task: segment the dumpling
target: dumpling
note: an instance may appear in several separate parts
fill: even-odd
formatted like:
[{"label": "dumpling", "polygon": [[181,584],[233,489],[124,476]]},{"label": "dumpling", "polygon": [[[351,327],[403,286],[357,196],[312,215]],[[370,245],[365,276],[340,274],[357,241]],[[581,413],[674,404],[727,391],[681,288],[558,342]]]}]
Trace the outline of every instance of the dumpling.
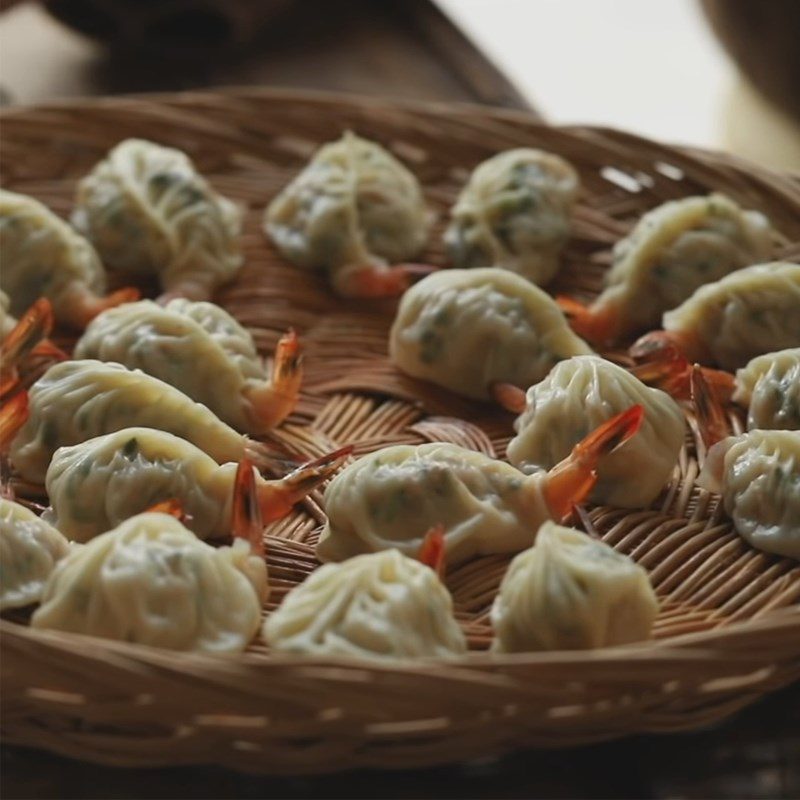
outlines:
[{"label": "dumpling", "polygon": [[[201,539],[224,538],[230,534],[237,465],[233,463],[219,464],[189,442],[168,433],[147,428],[127,428],[68,447],[62,447],[57,450],[47,471],[45,484],[51,507],[43,516],[71,539],[84,542],[161,502],[172,499],[179,500],[187,518],[186,525]],[[337,452],[297,469],[282,479],[269,481],[257,476],[256,493],[264,521],[276,520],[288,514],[293,506],[340,467],[345,457]]]},{"label": "dumpling", "polygon": [[463,395],[478,399],[490,399],[490,386],[497,381],[528,386],[542,379],[557,362],[576,355],[591,354],[589,346],[571,331],[563,314],[550,296],[523,278],[505,270],[490,267],[466,270],[443,270],[424,279],[407,291],[402,299],[390,334],[389,351],[393,362],[404,372],[414,377],[425,379]]},{"label": "dumpling", "polygon": [[173,386],[194,400],[205,405],[224,422],[242,432],[260,435],[278,424],[294,409],[302,377],[298,339],[292,332],[279,341],[271,377],[259,355],[252,337],[231,315],[215,304],[175,298],[163,306],[148,300],[132,303],[102,314],[92,322],[76,345],[75,358],[117,362],[131,369],[138,369]]},{"label": "dumpling", "polygon": [[10,304],[10,300],[8,296],[4,291],[0,290],[0,335],[4,338],[11,332],[18,321],[9,313]]},{"label": "dumpling", "polygon": [[248,543],[239,539],[230,547],[214,548],[202,542],[171,515],[152,512],[137,515],[74,551],[60,562],[46,587],[40,607],[30,621],[34,628],[54,629],[181,651],[241,652],[259,630],[262,604],[269,593],[265,560],[253,554]]},{"label": "dumpling", "polygon": [[265,230],[285,258],[300,267],[327,271],[334,289],[343,296],[398,294],[406,287],[408,278],[402,269],[394,269],[388,266],[415,256],[423,247],[427,239],[429,218],[419,183],[409,170],[380,145],[347,132],[342,138],[320,148],[306,167],[268,206],[264,220]]},{"label": "dumpling", "polygon": [[158,275],[163,292],[199,300],[207,299],[218,286],[232,279],[242,264],[239,240],[242,224],[242,210],[233,202],[217,193],[197,171],[191,160],[181,151],[139,139],[128,139],[119,143],[79,184],[72,222],[93,243],[107,268],[120,272]]},{"label": "dumpling", "polygon": [[704,488],[721,494],[726,513],[732,518],[735,530],[755,548],[768,552],[800,559],[800,431],[754,430],[745,434],[724,439],[711,448],[697,483]]},{"label": "dumpling", "polygon": [[659,325],[663,313],[678,306],[702,285],[712,283],[734,271],[769,259],[773,254],[772,231],[768,220],[761,212],[744,210],[725,195],[713,194],[707,197],[693,197],[667,202],[644,215],[629,236],[616,243],[612,268],[605,275],[606,288],[590,307],[584,309],[565,301],[573,314],[573,327],[590,341],[610,342]]},{"label": "dumpling", "polygon": [[581,532],[546,521],[539,530],[534,545],[514,558],[503,580],[491,611],[491,619],[496,637],[491,648],[496,652],[515,652],[587,649],[625,644],[650,638],[658,610],[658,601],[645,570],[623,554]]},{"label": "dumpling", "polygon": [[800,265],[788,262],[773,262],[736,271],[716,283],[701,287],[683,304],[664,315],[663,326],[668,337],[679,344],[691,360],[703,363],[716,362],[720,367],[731,371],[743,366],[757,355],[800,346]]},{"label": "dumpling", "polygon": [[0,286],[9,299],[8,312],[19,317],[41,296],[49,298],[57,319],[66,324],[81,328],[104,309],[135,299],[139,295],[135,290],[124,289],[105,297],[106,281],[103,266],[91,244],[42,204],[32,198],[0,189]]},{"label": "dumpling", "polygon": [[684,441],[685,423],[682,411],[673,399],[658,389],[649,388],[624,369],[597,356],[578,356],[558,363],[546,378],[528,389],[526,409],[515,423],[516,437],[508,444],[507,454],[510,462],[526,472],[542,469],[547,470],[569,455],[574,446],[592,430],[637,402],[644,407],[644,420],[637,435],[604,459],[598,470],[598,481],[591,495],[592,501],[628,508],[644,508],[652,503],[672,476]]},{"label": "dumpling", "polygon": [[39,601],[45,584],[57,562],[69,553],[69,543],[61,533],[35,515],[32,511],[17,503],[0,497],[0,611],[28,606]]},{"label": "dumpling", "polygon": [[642,406],[635,406],[604,424],[573,449],[572,453],[549,472],[526,476],[512,465],[449,443],[430,443],[417,446],[399,445],[385,448],[356,460],[329,484],[324,497],[327,520],[315,552],[321,561],[343,560],[358,554],[396,548],[408,556],[416,556],[429,529],[441,524],[444,528],[444,547],[448,563],[459,563],[477,555],[514,552],[529,546],[540,523],[550,518],[561,519],[590,493],[596,477],[596,466],[605,455],[635,434],[642,420]]},{"label": "dumpling", "polygon": [[29,390],[29,418],[14,438],[10,450],[10,459],[17,471],[27,480],[41,483],[54,453],[60,447],[77,444],[91,438],[132,426],[147,427],[165,431],[186,439],[221,463],[240,460],[248,454],[266,462],[270,457],[266,446],[252,442],[222,422],[206,407],[194,401],[175,388],[138,370],[129,370],[122,365],[89,360],[75,360],[53,365]]},{"label": "dumpling", "polygon": [[747,425],[749,429],[775,429],[800,430],[800,347],[757,356],[736,372],[734,400],[749,409]]},{"label": "dumpling", "polygon": [[559,269],[559,255],[570,233],[570,213],[579,189],[579,178],[573,167],[559,156],[530,148],[519,148],[500,153],[483,162],[475,169],[452,210],[452,220],[445,234],[445,243],[456,267],[468,268],[497,266],[515,272],[537,284],[547,284]]},{"label": "dumpling", "polygon": [[264,636],[274,652],[320,656],[344,656],[370,658],[448,657],[466,652],[465,638],[453,615],[452,598],[433,570],[393,548],[384,552],[358,556],[339,564],[324,565],[288,594],[279,608],[264,623]]}]

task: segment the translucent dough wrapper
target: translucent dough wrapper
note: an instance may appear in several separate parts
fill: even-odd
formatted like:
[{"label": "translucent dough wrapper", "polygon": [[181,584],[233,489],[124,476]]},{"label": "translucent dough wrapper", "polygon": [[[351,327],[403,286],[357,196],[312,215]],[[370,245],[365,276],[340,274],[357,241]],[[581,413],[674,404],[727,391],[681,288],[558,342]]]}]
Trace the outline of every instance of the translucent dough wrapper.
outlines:
[{"label": "translucent dough wrapper", "polygon": [[181,151],[138,139],[129,139],[120,143],[79,183],[72,223],[92,241],[107,268],[120,272],[158,275],[164,291],[177,291],[197,299],[205,299],[219,285],[233,278],[242,262],[238,239],[242,223],[242,211],[236,204],[218,194],[196,170],[191,160]]},{"label": "translucent dough wrapper", "polygon": [[557,362],[572,356],[592,353],[590,347],[571,331],[563,314],[550,296],[523,278],[508,271],[494,268],[444,270],[429,276],[413,286],[404,294],[390,334],[390,357],[400,369],[411,376],[425,379],[468,397],[485,400],[490,398],[489,388],[496,380],[526,387],[542,379]]},{"label": "translucent dough wrapper", "polygon": [[739,436],[726,438],[711,448],[698,481],[699,486],[721,494],[726,512],[732,519],[736,531],[755,548],[771,553],[800,559],[800,431],[754,430]]},{"label": "translucent dough wrapper", "polygon": [[663,316],[663,327],[668,331],[678,333],[692,340],[721,367],[731,371],[743,366],[756,356],[782,349],[800,347],[800,265],[787,262],[774,262],[743,269],[729,275],[716,283],[701,287],[683,304]]},{"label": "translucent dough wrapper", "polygon": [[364,456],[348,467],[329,484],[324,496],[327,521],[317,548],[317,554],[321,561],[340,561],[361,553],[397,548],[407,556],[416,558],[427,530],[443,523],[447,564],[455,564],[475,556],[518,551],[530,545],[536,529],[549,515],[543,489],[544,475],[527,477],[509,464],[448,443],[431,443],[418,446],[397,445]]},{"label": "translucent dough wrapper", "polygon": [[737,371],[735,380],[736,388],[733,399],[748,409],[748,429],[773,429],[796,430],[800,429],[800,347],[767,354],[754,358],[743,368]]},{"label": "translucent dough wrapper", "polygon": [[587,649],[631,643],[649,638],[658,612],[658,602],[645,570],[609,546],[578,531],[547,522],[538,531],[535,545],[514,558],[503,580],[491,611],[491,618],[496,637],[492,649],[496,652],[514,652]]},{"label": "translucent dough wrapper", "polygon": [[429,219],[419,183],[409,170],[381,146],[347,132],[341,139],[321,147],[306,167],[270,204],[265,215],[265,230],[285,257],[297,266],[328,271],[334,274],[343,267],[373,262],[392,263],[409,259],[421,250],[427,238]]},{"label": "translucent dough wrapper", "polygon": [[0,611],[28,606],[39,601],[45,585],[57,562],[69,553],[69,543],[61,533],[38,517],[30,510],[19,504],[0,497]]},{"label": "translucent dough wrapper", "polygon": [[559,267],[559,255],[570,233],[570,213],[579,189],[579,178],[573,167],[557,155],[529,148],[520,148],[501,153],[485,161],[475,169],[452,210],[452,220],[445,234],[445,242],[456,267],[468,268],[497,266],[515,272],[537,284],[545,284],[553,278]]},{"label": "translucent dough wrapper", "polygon": [[259,356],[251,335],[231,315],[215,304],[177,298],[163,306],[147,300],[127,304],[100,314],[88,327],[76,346],[74,353],[76,358],[120,363],[131,369],[138,369],[167,383],[208,408],[222,420],[238,430],[255,433],[254,416],[245,392],[269,380],[264,363]]},{"label": "translucent dough wrapper", "polygon": [[41,605],[32,618],[32,627],[54,629],[176,650],[214,652],[240,652],[249,644],[259,628],[262,604],[268,593],[266,566],[262,558],[252,555],[248,544],[239,540],[231,547],[214,548],[200,541],[175,518],[162,513],[143,513],[77,549],[61,561],[47,586]]},{"label": "translucent dough wrapper", "polygon": [[701,286],[718,280],[736,270],[768,260],[773,254],[772,231],[768,220],[761,212],[745,210],[724,195],[714,194],[707,197],[692,197],[665,203],[644,215],[630,234],[615,245],[613,265],[605,277],[606,288],[596,301],[596,307],[612,310],[618,321],[618,336],[658,327],[663,313],[679,305]]},{"label": "translucent dough wrapper", "polygon": [[466,652],[465,638],[453,615],[452,598],[431,569],[391,548],[384,552],[358,556],[342,563],[324,565],[288,594],[279,608],[265,622],[264,635],[274,652],[319,656],[344,656],[370,658],[448,657]]},{"label": "translucent dough wrapper", "polygon": [[175,498],[179,500],[188,519],[186,524],[199,537],[203,539],[229,537],[236,463],[219,465],[207,455],[186,441],[170,434],[146,428],[129,428],[56,451],[46,475],[46,489],[52,507],[44,516],[71,539],[84,542],[161,502]]},{"label": "translucent dough wrapper", "polygon": [[138,370],[130,370],[119,364],[85,360],[62,362],[51,367],[31,388],[29,394],[30,417],[11,443],[10,458],[16,469],[29,481],[41,483],[55,451],[60,447],[78,444],[94,437],[130,427],[146,427],[165,431],[190,441],[220,463],[240,460],[245,454],[245,438],[219,420],[204,406],[193,401],[177,389]]},{"label": "translucent dough wrapper", "polygon": [[89,292],[99,295],[104,294],[106,286],[104,269],[96,252],[88,241],[42,204],[30,197],[0,189],[0,285],[10,300],[9,312],[19,317],[42,295],[50,299],[56,318],[69,319],[75,296]]},{"label": "translucent dough wrapper", "polygon": [[637,434],[603,459],[597,470],[598,481],[591,496],[592,501],[628,508],[644,508],[652,503],[672,476],[684,440],[685,430],[684,416],[677,404],[664,392],[648,387],[624,369],[597,356],[578,356],[557,364],[545,379],[531,387],[527,393],[527,408],[515,422],[516,437],[510,442],[507,451],[509,461],[524,471],[549,470],[569,455],[575,445],[604,422],[635,404],[641,404],[645,411],[643,423]]}]

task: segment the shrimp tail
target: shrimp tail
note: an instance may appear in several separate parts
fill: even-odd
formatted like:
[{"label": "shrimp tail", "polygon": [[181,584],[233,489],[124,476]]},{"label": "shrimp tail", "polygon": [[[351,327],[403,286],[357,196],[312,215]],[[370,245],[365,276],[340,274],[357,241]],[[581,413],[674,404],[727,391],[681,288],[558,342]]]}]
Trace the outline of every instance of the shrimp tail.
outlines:
[{"label": "shrimp tail", "polygon": [[489,393],[498,405],[505,410],[515,414],[520,414],[525,410],[527,403],[526,396],[526,392],[513,384],[500,382],[493,382],[489,388]]},{"label": "shrimp tail", "polygon": [[445,530],[444,525],[440,523],[428,530],[423,539],[418,555],[418,560],[433,570],[439,578],[443,577],[446,568],[445,563]]},{"label": "shrimp tail", "polygon": [[619,321],[619,314],[612,306],[595,304],[585,305],[571,297],[560,295],[555,298],[558,305],[567,318],[571,328],[581,337],[595,344],[611,344],[620,336]]},{"label": "shrimp tail", "polygon": [[437,267],[423,264],[400,264],[388,267],[380,263],[369,263],[360,265],[345,266],[333,275],[333,283],[335,290],[344,297],[363,298],[382,298],[399,296],[410,286],[413,281],[437,271]]},{"label": "shrimp tail", "polygon": [[27,391],[23,390],[5,402],[0,410],[0,455],[8,452],[15,437],[27,420],[29,415],[29,403]]},{"label": "shrimp tail", "polygon": [[731,430],[721,402],[707,380],[703,370],[699,365],[695,364],[690,373],[690,389],[691,399],[694,406],[699,430],[702,441],[707,449],[728,436]]},{"label": "shrimp tail", "polygon": [[127,287],[115,291],[105,296],[99,296],[87,290],[82,292],[73,292],[70,299],[70,314],[65,320],[77,328],[83,329],[97,316],[104,311],[129,302],[136,302],[140,297],[140,293],[137,288]]},{"label": "shrimp tail", "polygon": [[263,557],[264,553],[264,543],[263,538],[264,524],[259,500],[255,466],[247,459],[243,459],[238,465],[235,479],[233,496],[231,528],[234,538],[240,538],[249,542],[253,553]]}]

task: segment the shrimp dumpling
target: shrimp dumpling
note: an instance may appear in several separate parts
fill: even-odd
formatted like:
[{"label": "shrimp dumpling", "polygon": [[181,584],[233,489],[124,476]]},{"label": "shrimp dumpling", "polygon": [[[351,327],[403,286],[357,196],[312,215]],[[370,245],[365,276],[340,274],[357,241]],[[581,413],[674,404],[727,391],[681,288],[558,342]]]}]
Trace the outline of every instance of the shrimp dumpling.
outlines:
[{"label": "shrimp dumpling", "polygon": [[39,601],[45,585],[57,562],[69,553],[69,543],[61,533],[24,506],[0,497],[0,611],[28,606]]},{"label": "shrimp dumpling", "polygon": [[505,270],[490,267],[466,270],[444,270],[429,276],[410,288],[403,297],[390,334],[389,352],[393,362],[404,372],[414,377],[425,379],[468,397],[485,400],[490,398],[490,386],[497,381],[528,386],[542,379],[557,362],[573,356],[592,353],[590,347],[570,329],[562,312],[549,295],[520,276]]},{"label": "shrimp dumpling", "polygon": [[370,658],[448,657],[466,652],[465,638],[453,615],[452,598],[432,569],[394,549],[357,556],[339,564],[325,564],[289,593],[277,611],[270,615],[264,625],[264,636],[274,652],[318,656],[344,656]]},{"label": "shrimp dumpling", "polygon": [[491,611],[491,619],[495,634],[492,650],[503,653],[534,651],[587,649],[625,644],[650,638],[658,610],[658,601],[645,570],[623,554],[579,531],[546,522],[539,528],[535,544],[514,558],[503,580]]},{"label": "shrimp dumpling", "polygon": [[214,548],[203,542],[171,515],[154,512],[139,514],[70,553],[59,564],[46,587],[40,608],[34,613],[31,623],[34,628],[52,629],[183,651],[241,652],[259,630],[262,604],[268,595],[267,569],[263,559],[253,554],[248,543],[238,539],[231,547]]},{"label": "shrimp dumpling", "polygon": [[132,303],[103,313],[92,322],[76,345],[74,354],[77,359],[96,359],[123,364],[130,369],[138,369],[174,387],[195,401],[204,405],[223,421],[237,430],[253,434],[263,433],[278,424],[294,407],[301,377],[296,337],[289,335],[279,344],[274,372],[275,379],[271,380],[250,333],[222,308],[212,303],[175,298],[163,306],[148,300]]},{"label": "shrimp dumpling", "polygon": [[736,531],[755,548],[768,552],[800,559],[800,431],[753,430],[744,434],[723,439],[710,449],[698,482],[704,488],[721,494],[726,513],[732,518]]},{"label": "shrimp dumpling", "polygon": [[782,349],[800,347],[800,264],[785,262],[773,262],[738,270],[717,282],[700,288],[680,306],[665,314],[663,320],[663,329],[684,347],[690,359],[706,363],[713,361],[724,369],[731,371],[744,366],[754,357]]},{"label": "shrimp dumpling", "polygon": [[380,145],[347,132],[342,138],[320,148],[302,172],[273,199],[266,211],[264,221],[265,231],[286,259],[301,267],[328,272],[335,291],[346,296],[368,293],[367,281],[371,278],[378,282],[391,275],[388,265],[411,258],[421,250],[427,240],[429,217],[418,180],[404,165]]},{"label": "shrimp dumpling", "polygon": [[734,400],[749,409],[747,424],[749,429],[771,429],[800,430],[800,347],[782,350],[756,357],[736,373]]},{"label": "shrimp dumpling", "polygon": [[243,261],[238,240],[242,224],[242,211],[235,203],[218,194],[197,171],[191,160],[181,151],[139,139],[127,139],[114,147],[79,184],[72,222],[95,246],[107,268],[120,272],[158,275],[163,291],[198,299],[207,299],[216,288],[234,277]]},{"label": "shrimp dumpling", "polygon": [[570,213],[579,189],[579,178],[573,167],[557,155],[529,148],[518,148],[501,153],[486,160],[475,169],[452,210],[452,220],[445,234],[445,242],[456,268],[468,268],[496,266],[516,272],[536,284],[545,284],[553,278],[559,267],[559,256],[570,232]]},{"label": "shrimp dumpling", "polygon": [[541,469],[548,470],[568,455],[576,444],[599,425],[634,404],[644,406],[644,420],[638,434],[604,459],[598,468],[598,481],[591,495],[592,501],[628,508],[643,508],[652,504],[672,475],[684,440],[685,430],[684,416],[676,402],[661,390],[648,387],[624,369],[597,356],[577,356],[557,364],[545,378],[528,389],[526,409],[515,423],[516,436],[508,445],[507,454],[510,462],[525,472]]}]

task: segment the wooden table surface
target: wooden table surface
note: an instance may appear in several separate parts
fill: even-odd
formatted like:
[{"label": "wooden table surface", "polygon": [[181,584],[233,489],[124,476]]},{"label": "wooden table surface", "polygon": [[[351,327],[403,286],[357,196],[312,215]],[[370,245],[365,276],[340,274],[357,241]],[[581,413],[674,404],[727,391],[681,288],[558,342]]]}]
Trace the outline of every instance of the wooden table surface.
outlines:
[{"label": "wooden table surface", "polygon": [[[800,798],[800,686],[770,696],[716,728],[669,736],[648,735],[571,750],[523,752],[503,759],[406,772],[349,772],[317,778],[260,778],[207,767],[148,770],[101,768],[10,745],[2,749],[0,792],[3,798],[52,798],[375,797]],[[426,0],[331,0],[324,14],[308,14],[309,3],[299,2],[244,52],[226,59],[166,60],[129,52],[112,56],[101,46],[65,29],[36,7],[17,7],[0,19],[0,81],[6,102],[33,102],[61,97],[244,84],[274,85],[351,91],[388,97],[469,101],[533,110],[509,82]]]}]

